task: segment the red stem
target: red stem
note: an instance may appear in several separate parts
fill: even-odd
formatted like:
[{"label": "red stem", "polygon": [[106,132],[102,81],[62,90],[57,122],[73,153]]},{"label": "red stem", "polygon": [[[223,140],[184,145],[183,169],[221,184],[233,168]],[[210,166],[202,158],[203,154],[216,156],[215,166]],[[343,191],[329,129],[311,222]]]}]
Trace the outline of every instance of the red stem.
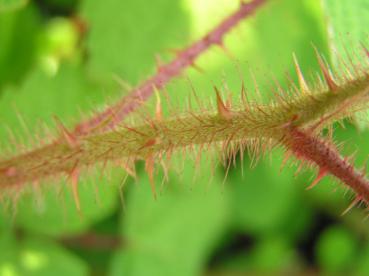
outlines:
[{"label": "red stem", "polygon": [[364,173],[359,171],[344,158],[340,154],[337,150],[322,139],[310,135],[296,128],[292,128],[290,132],[291,137],[287,137],[286,142],[288,148],[294,152],[297,157],[314,163],[318,165],[320,169],[320,172],[318,178],[327,173],[331,174],[353,189],[357,194],[357,199],[364,201],[368,204],[369,202],[369,182]]},{"label": "red stem", "polygon": [[70,237],[66,237],[59,240],[65,245],[72,247],[79,247],[87,249],[104,250],[113,250],[117,249],[121,247],[123,243],[121,237],[117,236],[99,234],[91,233],[86,233],[79,236]]},{"label": "red stem", "polygon": [[224,35],[230,31],[234,27],[243,19],[249,16],[260,6],[266,2],[266,0],[254,0],[248,3],[241,3],[240,8],[234,13],[229,16],[210,32],[198,41],[195,42],[186,49],[178,53],[176,58],[172,61],[159,67],[156,74],[145,81],[136,88],[131,91],[129,95],[120,100],[119,102],[103,111],[92,118],[79,124],[75,128],[74,133],[78,135],[86,135],[93,129],[99,126],[104,121],[110,117],[114,118],[108,126],[108,127],[112,127],[122,121],[127,115],[135,110],[153,94],[155,88],[160,89],[174,77],[178,75],[189,66],[193,65],[195,60],[204,52],[213,45],[218,45],[222,46],[222,42]]}]

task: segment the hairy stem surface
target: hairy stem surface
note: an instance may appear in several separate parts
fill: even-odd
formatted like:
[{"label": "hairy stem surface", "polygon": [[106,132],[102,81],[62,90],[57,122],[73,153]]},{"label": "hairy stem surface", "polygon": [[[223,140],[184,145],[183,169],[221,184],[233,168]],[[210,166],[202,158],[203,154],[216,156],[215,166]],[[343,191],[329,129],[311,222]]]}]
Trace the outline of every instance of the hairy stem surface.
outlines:
[{"label": "hairy stem surface", "polygon": [[319,166],[320,170],[317,181],[326,174],[330,173],[347,185],[357,194],[357,199],[364,201],[368,204],[369,202],[369,180],[365,178],[365,172],[357,171],[354,166],[349,163],[348,160],[342,157],[336,148],[320,138],[312,136],[305,132],[296,128],[292,128],[290,132],[290,136],[286,136],[286,144],[289,149],[294,152],[297,157],[314,163]]},{"label": "hairy stem surface", "polygon": [[[224,149],[231,143],[236,143],[240,146],[248,146],[256,140],[271,139],[281,142],[286,135],[291,139],[291,147],[296,148],[301,139],[299,132],[288,132],[291,124],[295,127],[312,127],[317,124],[323,125],[351,114],[352,109],[367,106],[369,86],[369,75],[365,73],[360,77],[337,86],[332,90],[328,87],[322,87],[320,91],[299,93],[297,92],[281,94],[277,101],[268,105],[264,105],[243,101],[240,106],[231,108],[222,102],[217,93],[217,111],[207,110],[197,113],[190,111],[167,119],[157,118],[143,118],[144,123],[139,123],[127,126],[121,124],[119,128],[105,133],[86,136],[74,136],[61,127],[64,134],[53,143],[6,160],[0,161],[0,187],[22,185],[27,182],[40,180],[63,173],[74,176],[76,171],[92,164],[111,161],[132,162],[137,159],[152,160],[158,162],[166,155],[177,149],[204,145],[221,144]],[[311,140],[317,142],[310,147],[321,147],[319,140]],[[317,162],[313,157],[304,152],[307,159]],[[341,171],[331,171],[335,176]],[[328,154],[325,162],[331,162]],[[310,154],[314,153],[313,149]]]}]

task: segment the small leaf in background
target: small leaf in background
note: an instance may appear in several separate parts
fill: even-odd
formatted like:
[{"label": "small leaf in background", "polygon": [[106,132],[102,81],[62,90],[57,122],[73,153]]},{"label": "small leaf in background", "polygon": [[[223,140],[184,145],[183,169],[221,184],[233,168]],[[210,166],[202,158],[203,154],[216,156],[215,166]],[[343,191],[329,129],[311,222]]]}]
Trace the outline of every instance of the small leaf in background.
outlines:
[{"label": "small leaf in background", "polygon": [[277,273],[288,274],[295,273],[299,270],[301,266],[299,258],[297,253],[286,240],[276,237],[269,237],[265,239],[258,242],[255,248],[251,250],[250,255],[250,259],[251,265],[250,270],[255,271],[261,273]]},{"label": "small leaf in background", "polygon": [[1,94],[1,89],[7,85],[16,85],[23,79],[25,74],[29,71],[32,65],[36,59],[37,41],[41,28],[41,21],[39,12],[31,3],[24,8],[8,12],[0,12],[0,96]]},{"label": "small leaf in background", "polygon": [[353,234],[349,231],[342,227],[338,226],[333,226],[325,230],[322,234],[319,239],[318,243],[316,247],[316,255],[317,261],[324,271],[332,273],[343,273],[351,271],[354,266],[354,262],[357,256],[357,250],[358,242]]},{"label": "small leaf in background", "polygon": [[231,255],[231,257],[214,268],[213,269],[214,272],[225,272],[218,275],[295,275],[299,275],[303,271],[304,267],[302,261],[293,245],[287,240],[281,237],[275,236],[269,236],[258,241],[249,249],[242,251],[236,255]]},{"label": "small leaf in background", "polygon": [[32,237],[23,238],[17,237],[8,232],[4,232],[0,237],[0,274],[5,276],[9,275],[14,276],[26,275],[33,276],[52,275],[59,276],[68,275],[72,276],[87,275],[88,271],[88,265],[58,244],[47,239],[32,238]]},{"label": "small leaf in background", "polygon": [[[369,48],[369,0],[342,0],[338,1],[334,0],[322,0],[327,21],[326,24],[329,40],[329,44],[331,52],[331,60],[336,67],[340,64],[338,58],[343,59],[346,63],[350,64],[350,62],[347,55],[356,62],[361,62],[351,54],[356,51],[363,51],[363,46]],[[362,129],[369,127],[369,111],[364,111],[356,115],[356,124]]]},{"label": "small leaf in background", "polygon": [[71,61],[76,61],[79,57],[78,52],[78,48],[79,34],[76,26],[71,20],[59,17],[60,18],[55,18],[49,21],[40,39],[39,48],[39,57],[41,64],[46,71],[52,75],[56,74],[59,67],[61,61],[65,59]]},{"label": "small leaf in background", "polygon": [[[209,175],[204,175],[209,169],[202,171],[206,166],[201,168],[200,177],[196,178],[195,184],[192,180],[194,171],[192,162],[186,162],[182,180],[175,175],[171,174],[169,183],[165,185],[157,200],[153,199],[147,175],[141,177],[137,186],[132,187],[127,199],[126,211],[123,217],[122,229],[123,247],[117,254],[112,263],[112,275],[200,275],[206,267],[208,259],[217,241],[227,225],[227,212],[228,194],[220,188],[220,184],[215,175],[215,180],[209,185]],[[160,183],[159,177],[156,184]]]},{"label": "small leaf in background", "polygon": [[358,257],[356,262],[357,264],[355,267],[355,275],[361,276],[359,275],[365,275],[369,274],[369,242],[366,242],[365,246],[361,252],[361,255]]}]

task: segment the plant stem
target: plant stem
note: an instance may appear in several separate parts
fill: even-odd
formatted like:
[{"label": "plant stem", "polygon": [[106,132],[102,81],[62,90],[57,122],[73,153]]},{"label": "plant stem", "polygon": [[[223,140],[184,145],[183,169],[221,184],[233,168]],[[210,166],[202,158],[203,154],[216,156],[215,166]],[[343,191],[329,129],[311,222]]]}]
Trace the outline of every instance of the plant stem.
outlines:
[{"label": "plant stem", "polygon": [[[218,106],[217,111],[210,109],[196,113],[192,111],[165,119],[161,118],[143,118],[145,123],[139,123],[128,126],[121,124],[118,129],[99,134],[84,136],[74,136],[61,127],[62,134],[57,140],[50,144],[16,156],[6,160],[0,160],[0,187],[5,187],[21,185],[31,181],[38,181],[51,176],[56,176],[66,172],[76,183],[79,170],[87,166],[110,161],[119,162],[123,165],[139,159],[154,159],[157,164],[164,156],[175,150],[197,146],[202,150],[208,145],[221,146],[220,150],[227,150],[230,143],[235,143],[235,149],[254,146],[271,139],[278,141],[287,135],[292,148],[298,150],[299,144],[312,152],[302,152],[306,158],[315,162],[321,161],[331,156],[325,156],[321,153],[320,159],[315,160],[315,156],[309,156],[317,150],[313,147],[322,147],[320,140],[312,139],[312,145],[302,139],[303,135],[298,132],[289,132],[289,127],[292,122],[295,127],[307,127],[317,122],[323,126],[334,120],[350,115],[352,109],[367,104],[368,97],[369,75],[364,74],[356,79],[338,85],[337,94],[323,86],[320,91],[312,92],[296,93],[292,95],[282,95],[283,100],[279,100],[268,105],[245,102],[238,108],[231,109],[221,101],[220,96],[217,96]],[[355,184],[355,188],[362,192],[362,184]],[[343,178],[341,171],[337,172],[332,169],[332,173],[339,174]],[[322,121],[325,115],[330,115]],[[354,173],[352,177],[358,178]],[[346,165],[341,162],[341,166]]]},{"label": "plant stem", "polygon": [[357,195],[357,202],[361,200],[368,204],[369,202],[369,180],[365,178],[365,171],[363,172],[356,170],[354,166],[349,163],[347,159],[343,158],[335,147],[322,139],[317,137],[312,136],[303,130],[293,127],[285,138],[285,143],[288,149],[292,151],[297,157],[314,163],[319,166],[320,170],[317,180],[318,180],[326,174],[331,174],[340,180],[353,190]]},{"label": "plant stem", "polygon": [[[104,111],[96,115],[92,118],[77,125],[74,130],[74,134],[79,135],[86,135],[93,130],[104,124],[103,130],[109,129],[120,123],[127,115],[135,110],[152,95],[155,89],[161,89],[173,78],[181,74],[188,66],[193,66],[196,59],[213,45],[218,45],[223,48],[223,37],[242,20],[250,16],[261,6],[267,1],[265,0],[254,0],[247,3],[241,2],[240,8],[221,22],[220,24],[202,38],[194,43],[190,46],[182,51],[178,51],[176,58],[170,62],[159,67],[156,74],[145,81],[136,88],[132,90],[129,94],[114,105],[109,107]],[[103,123],[108,120],[108,124]],[[112,120],[108,119],[113,118]]]}]

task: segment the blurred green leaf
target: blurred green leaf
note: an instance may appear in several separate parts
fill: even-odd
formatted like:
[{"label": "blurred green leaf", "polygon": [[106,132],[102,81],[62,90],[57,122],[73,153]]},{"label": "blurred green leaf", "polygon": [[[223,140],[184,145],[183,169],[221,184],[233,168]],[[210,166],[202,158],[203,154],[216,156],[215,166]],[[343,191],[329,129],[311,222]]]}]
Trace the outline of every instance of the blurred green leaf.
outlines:
[{"label": "blurred green leaf", "polygon": [[0,50],[0,90],[6,85],[10,84],[14,85],[22,79],[27,71],[31,68],[35,60],[37,44],[37,39],[41,28],[40,23],[40,16],[37,9],[32,5],[26,5],[28,6],[19,10],[3,13],[0,12],[0,39],[1,43]]},{"label": "blurred green leaf", "polygon": [[365,241],[364,247],[360,255],[360,256],[357,260],[357,264],[355,268],[355,275],[361,276],[359,275],[365,275],[369,274],[369,241]]},{"label": "blurred green leaf", "polygon": [[290,215],[296,203],[298,187],[293,180],[293,171],[285,169],[280,172],[280,167],[282,158],[281,151],[275,151],[271,158],[272,162],[260,161],[254,169],[249,168],[248,162],[244,162],[243,177],[240,169],[230,173],[229,178],[229,183],[233,188],[233,195],[232,199],[234,223],[241,229],[249,233],[257,235],[270,233],[279,229],[285,222],[287,218],[290,219]]},{"label": "blurred green leaf", "polygon": [[[123,248],[116,256],[112,264],[113,275],[199,275],[205,267],[212,250],[227,224],[226,218],[228,197],[226,192],[222,193],[219,181],[215,181],[208,187],[209,178],[201,173],[194,183],[192,178],[194,173],[193,164],[186,162],[182,181],[175,176],[170,174],[170,182],[166,184],[157,200],[153,199],[150,189],[149,181],[147,176],[142,176],[137,186],[133,187],[129,194],[126,212],[123,218],[122,236],[125,242]],[[157,178],[157,185],[160,184],[160,178]]]},{"label": "blurred green leaf", "polygon": [[23,8],[27,4],[29,0],[0,0],[0,14],[3,13],[16,10]]},{"label": "blurred green leaf", "polygon": [[274,237],[270,237],[257,243],[256,247],[250,252],[251,271],[275,273],[277,272],[282,273],[289,274],[293,273],[293,271],[297,272],[300,266],[297,253],[286,240],[279,238]]},{"label": "blurred green leaf", "polygon": [[178,41],[183,42],[186,38],[186,16],[180,1],[166,0],[157,0],[152,3],[142,0],[128,0],[124,1],[116,0],[99,1],[87,0],[82,3],[81,11],[83,16],[86,20],[90,30],[87,41],[87,48],[89,56],[89,63],[93,73],[103,79],[111,80],[114,75],[134,83],[151,73],[154,65],[156,55],[175,46]]},{"label": "blurred green leaf", "polygon": [[[361,62],[352,54],[358,51],[363,51],[362,47],[364,46],[369,47],[369,34],[368,30],[369,22],[369,0],[357,0],[353,1],[349,0],[342,0],[338,1],[332,0],[323,0],[324,8],[327,20],[327,29],[331,53],[331,58],[334,64],[338,67],[339,59],[342,59],[350,65],[350,59],[352,59],[356,62]],[[364,111],[357,115],[357,123],[362,128],[368,127],[369,115],[369,111]]]},{"label": "blurred green leaf", "polygon": [[40,41],[39,52],[41,63],[46,70],[52,74],[56,73],[60,63],[64,59],[71,60],[75,60],[77,59],[79,36],[78,32],[72,20],[64,18],[57,17],[57,18],[50,20],[47,25],[39,40]]},{"label": "blurred green leaf", "polygon": [[354,261],[356,257],[358,242],[351,232],[342,227],[338,226],[333,226],[324,231],[321,235],[318,241],[316,248],[316,255],[317,261],[320,265],[324,271],[329,272],[342,273],[350,271],[354,266]]},{"label": "blurred green leaf", "polygon": [[337,58],[348,59],[347,54],[354,50],[360,50],[362,46],[369,42],[368,38],[369,14],[369,0],[355,0],[357,1],[343,0],[338,1],[332,0],[322,0],[327,20],[327,25],[332,59],[336,63],[338,62]]},{"label": "blurred green leaf", "polygon": [[218,264],[214,271],[224,271],[224,274],[218,274],[221,275],[245,275],[243,274],[252,275],[296,275],[301,271],[303,266],[301,260],[293,246],[286,239],[275,236],[270,236],[268,237],[257,241],[253,247],[248,250],[242,251],[242,253],[235,255],[230,255],[233,256],[225,261],[225,262]]},{"label": "blurred green leaf", "polygon": [[77,9],[80,2],[84,2],[80,0],[42,0],[43,4],[52,10],[57,11],[60,13],[69,13],[69,14],[73,13]]},{"label": "blurred green leaf", "polygon": [[0,275],[12,275],[16,276],[25,275],[38,275],[36,276],[47,275],[68,275],[72,276],[83,275],[88,275],[88,265],[65,249],[54,243],[46,240],[34,239],[28,239],[20,241],[16,241],[12,236],[7,235],[0,238]]}]

